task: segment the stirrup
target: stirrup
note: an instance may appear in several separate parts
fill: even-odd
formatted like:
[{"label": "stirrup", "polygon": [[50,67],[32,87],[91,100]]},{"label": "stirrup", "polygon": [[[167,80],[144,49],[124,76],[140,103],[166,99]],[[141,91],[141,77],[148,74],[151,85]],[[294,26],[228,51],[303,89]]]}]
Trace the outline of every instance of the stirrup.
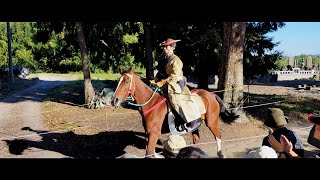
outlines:
[{"label": "stirrup", "polygon": [[176,127],[177,131],[181,132],[185,131],[188,132],[192,130],[192,128],[191,127],[186,125],[188,123],[177,126],[177,129]]},{"label": "stirrup", "polygon": [[192,132],[198,129],[200,126],[202,122],[201,118],[200,118],[198,119],[197,119],[188,123],[185,124],[186,129],[188,132]]}]

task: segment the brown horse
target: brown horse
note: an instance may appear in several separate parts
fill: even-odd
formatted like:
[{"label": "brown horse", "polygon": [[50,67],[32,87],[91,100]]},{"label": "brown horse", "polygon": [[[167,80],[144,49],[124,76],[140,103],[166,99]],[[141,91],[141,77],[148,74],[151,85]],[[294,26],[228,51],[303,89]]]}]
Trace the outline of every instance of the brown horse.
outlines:
[{"label": "brown horse", "polygon": [[[148,135],[146,150],[146,155],[156,154],[155,150],[157,142],[161,137],[161,132],[165,117],[168,112],[168,106],[165,102],[166,98],[155,92],[137,76],[134,72],[134,68],[132,68],[126,72],[119,71],[122,75],[118,83],[118,85],[112,99],[112,104],[117,107],[130,96],[134,99],[137,104],[141,104],[143,105],[140,109],[141,116],[145,120],[144,125],[145,131]],[[221,134],[218,127],[220,116],[221,114],[221,119],[229,123],[235,120],[238,117],[227,111],[220,98],[216,95],[212,93],[202,89],[198,89],[195,91],[202,99],[206,109],[206,112],[203,116],[206,118],[204,120],[207,126],[213,134],[216,140],[217,146],[217,153],[218,157],[223,158],[221,146]],[[192,131],[193,141],[194,145],[195,144],[199,143],[200,139],[198,130],[194,130],[196,131]]]}]

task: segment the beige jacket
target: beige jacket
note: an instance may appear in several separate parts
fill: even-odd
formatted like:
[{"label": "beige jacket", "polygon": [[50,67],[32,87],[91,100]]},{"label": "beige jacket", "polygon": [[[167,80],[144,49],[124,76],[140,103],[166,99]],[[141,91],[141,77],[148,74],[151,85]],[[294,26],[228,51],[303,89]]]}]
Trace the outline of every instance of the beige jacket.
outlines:
[{"label": "beige jacket", "polygon": [[179,91],[178,93],[182,93],[176,87],[178,87],[177,85],[178,81],[183,79],[183,74],[182,67],[183,69],[183,64],[181,60],[178,56],[174,55],[172,55],[169,59],[167,64],[166,67],[166,71],[169,77],[166,79],[168,83],[174,87],[174,92]]},{"label": "beige jacket", "polygon": [[183,74],[182,67],[183,69],[183,64],[181,60],[178,56],[174,55],[172,55],[169,59],[167,64],[166,67],[166,71],[169,77],[166,79],[169,85],[168,86],[168,93],[170,101],[174,108],[186,122],[190,122],[199,118],[200,118],[201,114],[199,113],[205,113],[206,111],[202,101],[200,97],[196,95],[191,95],[191,93],[187,86],[186,85],[182,91],[178,83],[178,81],[179,81],[184,79]]}]

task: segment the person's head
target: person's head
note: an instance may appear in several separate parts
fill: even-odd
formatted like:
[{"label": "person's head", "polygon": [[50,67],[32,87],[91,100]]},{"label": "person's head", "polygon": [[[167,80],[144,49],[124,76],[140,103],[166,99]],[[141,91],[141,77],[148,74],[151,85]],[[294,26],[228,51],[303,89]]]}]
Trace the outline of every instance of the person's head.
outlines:
[{"label": "person's head", "polygon": [[170,158],[175,158],[178,153],[179,153],[180,149],[181,149],[187,146],[186,143],[186,142],[182,136],[176,135],[170,135],[168,139],[164,141],[163,140],[164,152],[165,156],[169,157]]},{"label": "person's head", "polygon": [[169,55],[173,54],[174,50],[175,49],[177,45],[175,44],[180,41],[182,40],[176,40],[169,38],[167,40],[162,42],[161,44],[160,42],[160,46],[162,46],[164,50],[165,54],[169,56]]},{"label": "person's head", "polygon": [[307,117],[307,118],[311,124],[318,125],[320,125],[320,116],[319,115],[309,114]]},{"label": "person's head", "polygon": [[209,158],[208,153],[207,155],[204,151],[197,147],[191,146],[187,146],[189,147],[185,147],[181,149],[180,150],[176,157],[177,159],[181,159],[194,158],[192,159],[201,158]]},{"label": "person's head", "polygon": [[288,119],[287,118],[284,114],[284,113],[281,109],[277,108],[269,108],[267,112],[267,119],[264,121],[264,125],[271,128],[279,128],[284,126],[288,123]]},{"label": "person's head", "polygon": [[253,150],[249,152],[246,154],[246,158],[278,158],[278,156],[275,150],[272,148],[268,146],[261,146],[261,147],[255,150]]}]

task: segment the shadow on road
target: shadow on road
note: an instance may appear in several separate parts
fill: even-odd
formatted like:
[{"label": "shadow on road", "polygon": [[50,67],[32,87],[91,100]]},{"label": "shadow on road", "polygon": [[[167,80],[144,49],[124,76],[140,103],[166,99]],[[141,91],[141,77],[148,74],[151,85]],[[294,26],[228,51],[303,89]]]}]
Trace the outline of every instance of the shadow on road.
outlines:
[{"label": "shadow on road", "polygon": [[[26,88],[14,93],[10,93],[0,99],[0,102],[9,103],[17,103],[23,101],[29,101],[42,102],[50,91],[51,91],[51,89],[57,86],[64,85],[67,83],[71,82],[73,81],[51,81],[37,80],[37,83],[33,86]],[[14,91],[13,88],[12,91]]]},{"label": "shadow on road", "polygon": [[[37,84],[33,86],[26,88],[20,88],[21,90],[17,92],[13,93],[6,93],[6,96],[2,95],[2,98],[0,95],[0,102],[9,103],[16,103],[26,101],[43,102],[44,99],[73,106],[83,105],[84,101],[84,93],[83,80],[54,80],[50,81],[44,80],[37,80]],[[113,80],[92,80],[93,86],[96,92],[101,92],[105,87],[116,88],[117,82]]]},{"label": "shadow on road", "polygon": [[[9,148],[9,153],[16,155],[20,155],[24,153],[22,152],[28,148],[34,147],[45,150],[54,151],[73,158],[95,159],[108,158],[115,158],[122,155],[126,153],[124,150],[128,145],[134,146],[140,149],[145,149],[146,139],[145,133],[136,132],[132,131],[121,131],[101,132],[97,134],[93,135],[78,135],[73,132],[59,133],[51,133],[47,131],[32,130],[28,127],[24,127],[23,130],[27,130],[35,132],[41,136],[42,140],[38,142],[37,141],[33,141],[21,139],[13,140],[4,140],[7,144]],[[158,147],[157,152],[162,151]],[[44,133],[43,135],[38,133]]]}]

